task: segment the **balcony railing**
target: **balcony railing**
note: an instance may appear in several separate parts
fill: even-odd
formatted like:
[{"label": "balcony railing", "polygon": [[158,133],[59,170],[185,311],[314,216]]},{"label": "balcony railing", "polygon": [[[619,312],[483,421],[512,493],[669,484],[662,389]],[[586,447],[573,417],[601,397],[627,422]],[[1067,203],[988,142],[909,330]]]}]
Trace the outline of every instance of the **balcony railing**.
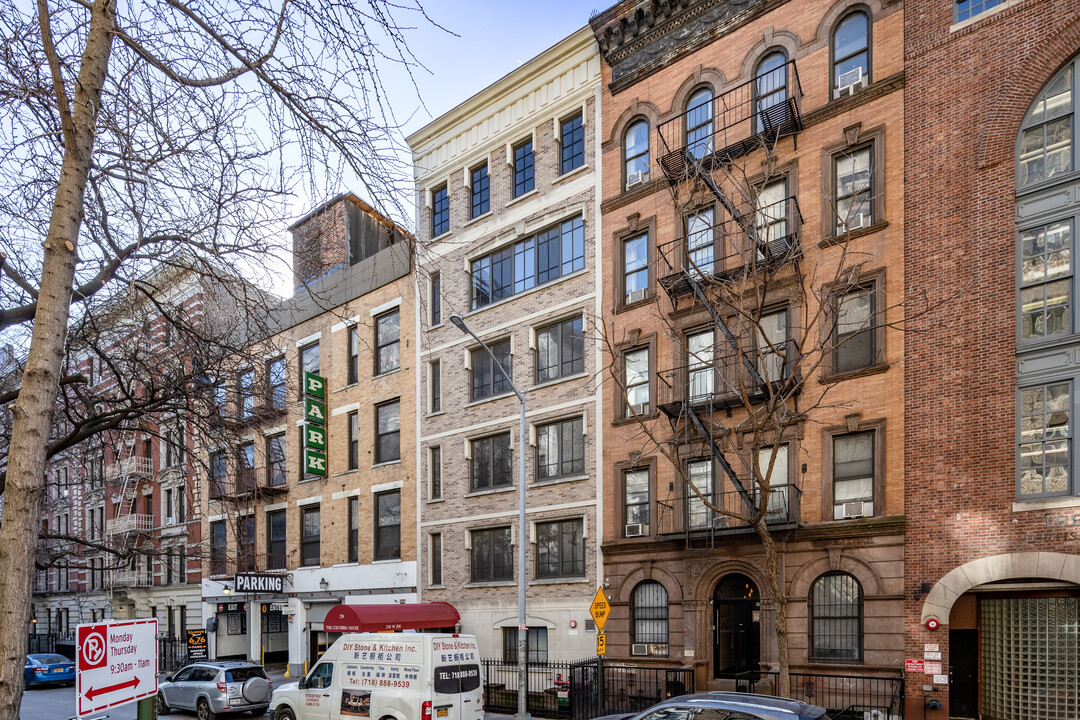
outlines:
[{"label": "balcony railing", "polygon": [[237,497],[255,492],[255,479],[254,468],[242,468],[230,479],[210,477],[210,500]]},{"label": "balcony railing", "polygon": [[108,576],[109,588],[132,588],[153,587],[153,576],[142,569],[135,570],[129,569],[109,571]]},{"label": "balcony railing", "polygon": [[124,477],[132,477],[147,478],[153,476],[153,463],[151,458],[147,458],[135,456],[120,461],[109,466],[106,471],[106,479],[111,483],[121,482]]},{"label": "balcony railing", "polygon": [[759,206],[746,217],[751,222],[755,241],[750,238],[749,232],[732,217],[710,226],[693,226],[687,236],[658,246],[660,261],[658,265],[659,282],[673,299],[693,293],[691,279],[706,290],[711,283],[737,281],[777,267],[800,256],[802,217],[796,196],[789,196],[770,204]]},{"label": "balcony railing", "polygon": [[671,182],[689,177],[693,165],[700,165],[705,171],[753,152],[764,144],[802,130],[801,106],[802,92],[794,60],[730,89],[660,125],[658,131],[662,147],[661,168]]},{"label": "balcony railing", "polygon": [[147,533],[151,531],[153,527],[153,516],[146,514],[126,514],[106,521],[106,531],[108,535],[120,535],[132,533]]},{"label": "balcony railing", "polygon": [[[751,489],[745,492],[730,490],[719,492],[705,492],[706,488],[698,488],[707,499],[721,511],[736,513],[737,517],[714,511],[703,502],[692,489],[684,485],[683,492],[677,496],[658,500],[655,505],[656,519],[656,532],[658,536],[679,535],[693,535],[708,536],[751,528],[749,518],[760,506],[761,493]],[[796,485],[776,483],[771,489],[765,516],[766,523],[771,526],[796,526],[800,520],[801,491]]]}]

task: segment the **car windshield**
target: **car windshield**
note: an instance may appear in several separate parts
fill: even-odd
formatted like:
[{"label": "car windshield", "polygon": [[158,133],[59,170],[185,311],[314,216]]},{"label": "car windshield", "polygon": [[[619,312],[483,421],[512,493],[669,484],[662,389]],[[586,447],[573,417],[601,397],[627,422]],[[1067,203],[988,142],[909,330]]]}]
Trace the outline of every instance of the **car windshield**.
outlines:
[{"label": "car windshield", "polygon": [[226,682],[244,682],[250,678],[254,677],[259,678],[267,677],[261,667],[247,667],[243,668],[237,668],[226,671]]},{"label": "car windshield", "polygon": [[31,658],[31,660],[43,665],[59,664],[70,663],[70,660],[63,656],[55,654],[48,655],[44,655]]}]

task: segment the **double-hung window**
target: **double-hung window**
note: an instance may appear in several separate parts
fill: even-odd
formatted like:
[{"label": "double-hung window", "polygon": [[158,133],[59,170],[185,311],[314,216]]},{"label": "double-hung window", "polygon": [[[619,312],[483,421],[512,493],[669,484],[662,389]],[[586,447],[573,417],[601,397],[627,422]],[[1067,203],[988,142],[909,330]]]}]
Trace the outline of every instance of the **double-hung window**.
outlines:
[{"label": "double-hung window", "polygon": [[706,87],[699,89],[692,94],[687,103],[687,111],[685,116],[686,130],[686,148],[693,159],[700,159],[713,152],[713,93],[711,88]]},{"label": "double-hung window", "polygon": [[839,153],[833,159],[833,171],[835,183],[833,190],[835,212],[834,231],[838,235],[847,232],[868,227],[874,224],[874,198],[873,145],[865,145],[856,149]]},{"label": "double-hung window", "polygon": [[510,432],[500,434],[470,441],[471,459],[471,477],[470,488],[472,492],[512,485],[510,437]]},{"label": "double-hung window", "polygon": [[431,222],[431,237],[437,237],[449,231],[449,197],[448,186],[444,184],[440,187],[432,191]]},{"label": "double-hung window", "polygon": [[840,90],[854,85],[868,76],[870,67],[869,38],[869,17],[864,11],[855,11],[844,17],[836,27],[833,34],[833,66],[832,79],[834,95],[838,95]]},{"label": "double-hung window", "polygon": [[560,175],[565,174],[583,165],[585,156],[583,113],[579,112],[574,115],[562,121],[560,136]]},{"label": "double-hung window", "polygon": [[848,372],[875,365],[877,361],[875,290],[874,285],[853,288],[837,299],[836,319],[834,331],[833,362],[834,373]]},{"label": "double-hung window", "polygon": [[638,183],[648,180],[650,169],[649,124],[646,119],[639,119],[628,127],[624,136],[623,150],[624,160],[624,180],[628,189]]},{"label": "double-hung window", "polygon": [[436,413],[441,412],[441,360],[434,360],[429,363],[429,413]]},{"label": "double-hung window", "polygon": [[511,541],[511,528],[503,527],[470,531],[471,546],[470,559],[472,582],[487,582],[512,580],[514,571],[513,562],[513,547]]},{"label": "double-hung window", "polygon": [[375,519],[374,560],[380,560],[397,559],[401,557],[400,549],[401,517],[400,491],[395,490],[390,492],[379,493],[375,495]]},{"label": "double-hung window", "polygon": [[227,527],[225,521],[215,521],[210,523],[210,572],[211,576],[220,576],[227,574]]},{"label": "double-hung window", "polygon": [[286,569],[287,547],[286,541],[287,525],[287,517],[285,509],[266,513],[267,570]]},{"label": "double-hung window", "polygon": [[646,534],[650,521],[650,471],[646,468],[637,468],[625,471],[623,475],[624,487],[624,515],[627,528],[626,536],[638,536]]},{"label": "double-hung window", "polygon": [[355,563],[359,561],[359,499],[356,495],[348,498],[348,535],[347,562]]},{"label": "double-hung window", "polygon": [[441,446],[434,446],[429,449],[429,465],[428,470],[429,500],[437,500],[442,498],[442,467]]},{"label": "double-hung window", "polygon": [[471,261],[471,306],[474,310],[527,291],[537,286],[583,269],[585,265],[584,223],[579,215],[506,247]]},{"label": "double-hung window", "polygon": [[358,436],[359,432],[358,419],[359,414],[358,411],[348,413],[347,420],[348,424],[347,467],[351,471],[359,468],[359,459]]},{"label": "double-hung window", "polygon": [[238,377],[239,401],[238,402],[241,419],[251,418],[254,414],[254,407],[255,403],[254,394],[254,385],[255,373],[253,369],[248,369],[241,372]]},{"label": "double-hung window", "polygon": [[241,493],[254,491],[254,442],[247,442],[239,445],[237,460],[238,460],[237,475],[236,492]]},{"label": "double-hung window", "polygon": [[309,505],[301,508],[301,541],[300,546],[301,566],[316,566],[320,564],[321,518],[319,505]]},{"label": "double-hung window", "polygon": [[585,555],[582,518],[536,523],[536,577],[541,578],[572,577],[581,577],[585,575]]},{"label": "double-hung window", "polygon": [[490,353],[483,347],[472,350],[470,356],[470,397],[471,401],[476,401],[510,392],[511,386],[508,376],[512,379],[511,346],[509,338],[499,342],[488,344],[498,363],[505,373],[496,367]]},{"label": "double-hung window", "polygon": [[429,301],[430,323],[432,327],[440,325],[442,321],[441,292],[441,273],[437,272],[432,272],[430,276],[429,291]]},{"label": "double-hung window", "polygon": [[688,335],[686,339],[688,394],[688,399],[693,403],[707,402],[711,400],[716,391],[716,373],[715,330],[710,329]]},{"label": "double-hung window", "polygon": [[575,375],[584,372],[584,350],[583,317],[575,318],[541,328],[536,331],[536,382],[541,383]]},{"label": "double-hung window", "polygon": [[376,375],[399,369],[400,365],[400,332],[399,323],[400,313],[396,309],[376,317],[375,321],[376,329]]},{"label": "double-hung window", "polygon": [[689,461],[686,468],[688,486],[686,491],[687,495],[687,508],[688,526],[691,531],[710,529],[714,512],[706,503],[715,504],[713,474],[713,464],[710,459]]},{"label": "double-hung window", "polygon": [[583,474],[585,470],[585,440],[583,432],[583,417],[577,417],[539,426],[537,430],[537,480],[548,480],[564,477],[570,477]]},{"label": "double-hung window", "polygon": [[832,459],[834,520],[852,517],[871,516],[875,514],[875,450],[876,430],[832,436]]},{"label": "double-hung window", "polygon": [[270,408],[279,411],[285,409],[286,393],[286,366],[284,356],[269,361],[266,366],[267,386],[267,395]]},{"label": "double-hung window", "polygon": [[629,304],[644,299],[648,296],[649,279],[648,252],[648,234],[642,234],[625,240],[622,242],[624,303]]},{"label": "double-hung window", "polygon": [[521,143],[513,148],[513,161],[514,183],[513,194],[515,198],[534,190],[534,156],[532,139]]},{"label": "double-hung window", "polygon": [[376,464],[401,460],[400,437],[400,400],[395,400],[376,407],[376,418],[377,432],[375,452],[376,456]]},{"label": "double-hung window", "polygon": [[359,329],[357,325],[350,325],[348,329],[347,338],[348,347],[347,372],[347,383],[351,386],[359,381]]},{"label": "double-hung window", "polygon": [[625,407],[625,416],[629,418],[638,415],[644,415],[650,413],[650,384],[649,351],[648,347],[644,347],[626,351],[623,356],[624,364],[624,384],[626,392]]},{"label": "double-hung window", "polygon": [[470,218],[476,218],[490,211],[490,180],[486,163],[471,170],[470,175]]},{"label": "double-hung window", "polygon": [[758,370],[764,382],[773,383],[780,381],[784,378],[787,372],[788,362],[795,359],[787,357],[788,340],[787,313],[786,308],[761,315],[758,323],[757,334]]},{"label": "double-hung window", "polygon": [[713,273],[716,258],[714,217],[715,213],[714,208],[706,208],[690,215],[687,219],[687,229],[685,253],[687,270],[696,277],[706,276]]},{"label": "double-hung window", "polygon": [[299,387],[303,396],[304,380],[304,373],[306,372],[318,375],[320,372],[320,347],[318,342],[304,346],[300,351],[300,368]]},{"label": "double-hung window", "polygon": [[442,533],[432,533],[430,536],[430,584],[434,586],[441,586],[443,582],[442,563]]},{"label": "double-hung window", "polygon": [[210,490],[209,495],[210,499],[214,499],[219,498],[225,495],[225,489],[227,473],[227,455],[225,451],[215,451],[210,454],[209,464],[210,478]]}]

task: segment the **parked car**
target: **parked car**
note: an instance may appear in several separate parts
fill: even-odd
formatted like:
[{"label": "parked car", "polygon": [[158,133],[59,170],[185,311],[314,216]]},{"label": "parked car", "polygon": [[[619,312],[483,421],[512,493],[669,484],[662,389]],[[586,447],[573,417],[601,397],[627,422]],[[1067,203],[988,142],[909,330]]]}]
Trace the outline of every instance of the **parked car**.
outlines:
[{"label": "parked car", "polygon": [[30,688],[41,684],[62,683],[74,686],[75,680],[75,666],[74,662],[59,654],[47,653],[45,654],[28,654],[24,668],[24,679],[25,687]]},{"label": "parked car", "polygon": [[826,709],[798,701],[757,694],[713,691],[680,696],[666,700],[638,714],[620,714],[604,716],[593,720],[716,720],[731,717],[759,720],[829,720]]},{"label": "parked car", "polygon": [[200,720],[213,720],[219,714],[249,712],[253,715],[260,716],[266,713],[271,698],[272,682],[266,675],[262,666],[243,661],[205,661],[186,666],[159,684],[157,699],[158,715],[168,714],[172,709],[194,710]]}]

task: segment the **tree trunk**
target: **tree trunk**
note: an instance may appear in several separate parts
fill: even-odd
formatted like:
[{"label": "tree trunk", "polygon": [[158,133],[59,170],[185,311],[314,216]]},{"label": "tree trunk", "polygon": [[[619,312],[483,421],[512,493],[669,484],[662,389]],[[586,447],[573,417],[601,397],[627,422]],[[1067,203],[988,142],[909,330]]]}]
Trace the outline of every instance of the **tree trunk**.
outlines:
[{"label": "tree trunk", "polygon": [[[19,394],[13,412],[13,425],[9,449],[3,522],[0,526],[0,566],[7,575],[0,585],[0,715],[0,720],[18,720],[20,708],[36,550],[45,477],[46,449],[63,361],[85,189],[89,172],[101,91],[106,75],[115,25],[115,0],[98,0],[94,4],[72,105],[66,106],[59,63],[50,63],[63,126],[65,150],[44,251],[41,281],[29,352]],[[56,58],[48,29],[46,0],[38,0],[44,52],[51,61]]]},{"label": "tree trunk", "polygon": [[784,579],[780,576],[779,559],[775,543],[767,527],[764,516],[754,525],[765,547],[765,561],[766,577],[770,593],[776,604],[776,628],[778,644],[778,681],[777,694],[781,697],[790,697],[790,684],[786,606],[786,594],[784,590]]}]

